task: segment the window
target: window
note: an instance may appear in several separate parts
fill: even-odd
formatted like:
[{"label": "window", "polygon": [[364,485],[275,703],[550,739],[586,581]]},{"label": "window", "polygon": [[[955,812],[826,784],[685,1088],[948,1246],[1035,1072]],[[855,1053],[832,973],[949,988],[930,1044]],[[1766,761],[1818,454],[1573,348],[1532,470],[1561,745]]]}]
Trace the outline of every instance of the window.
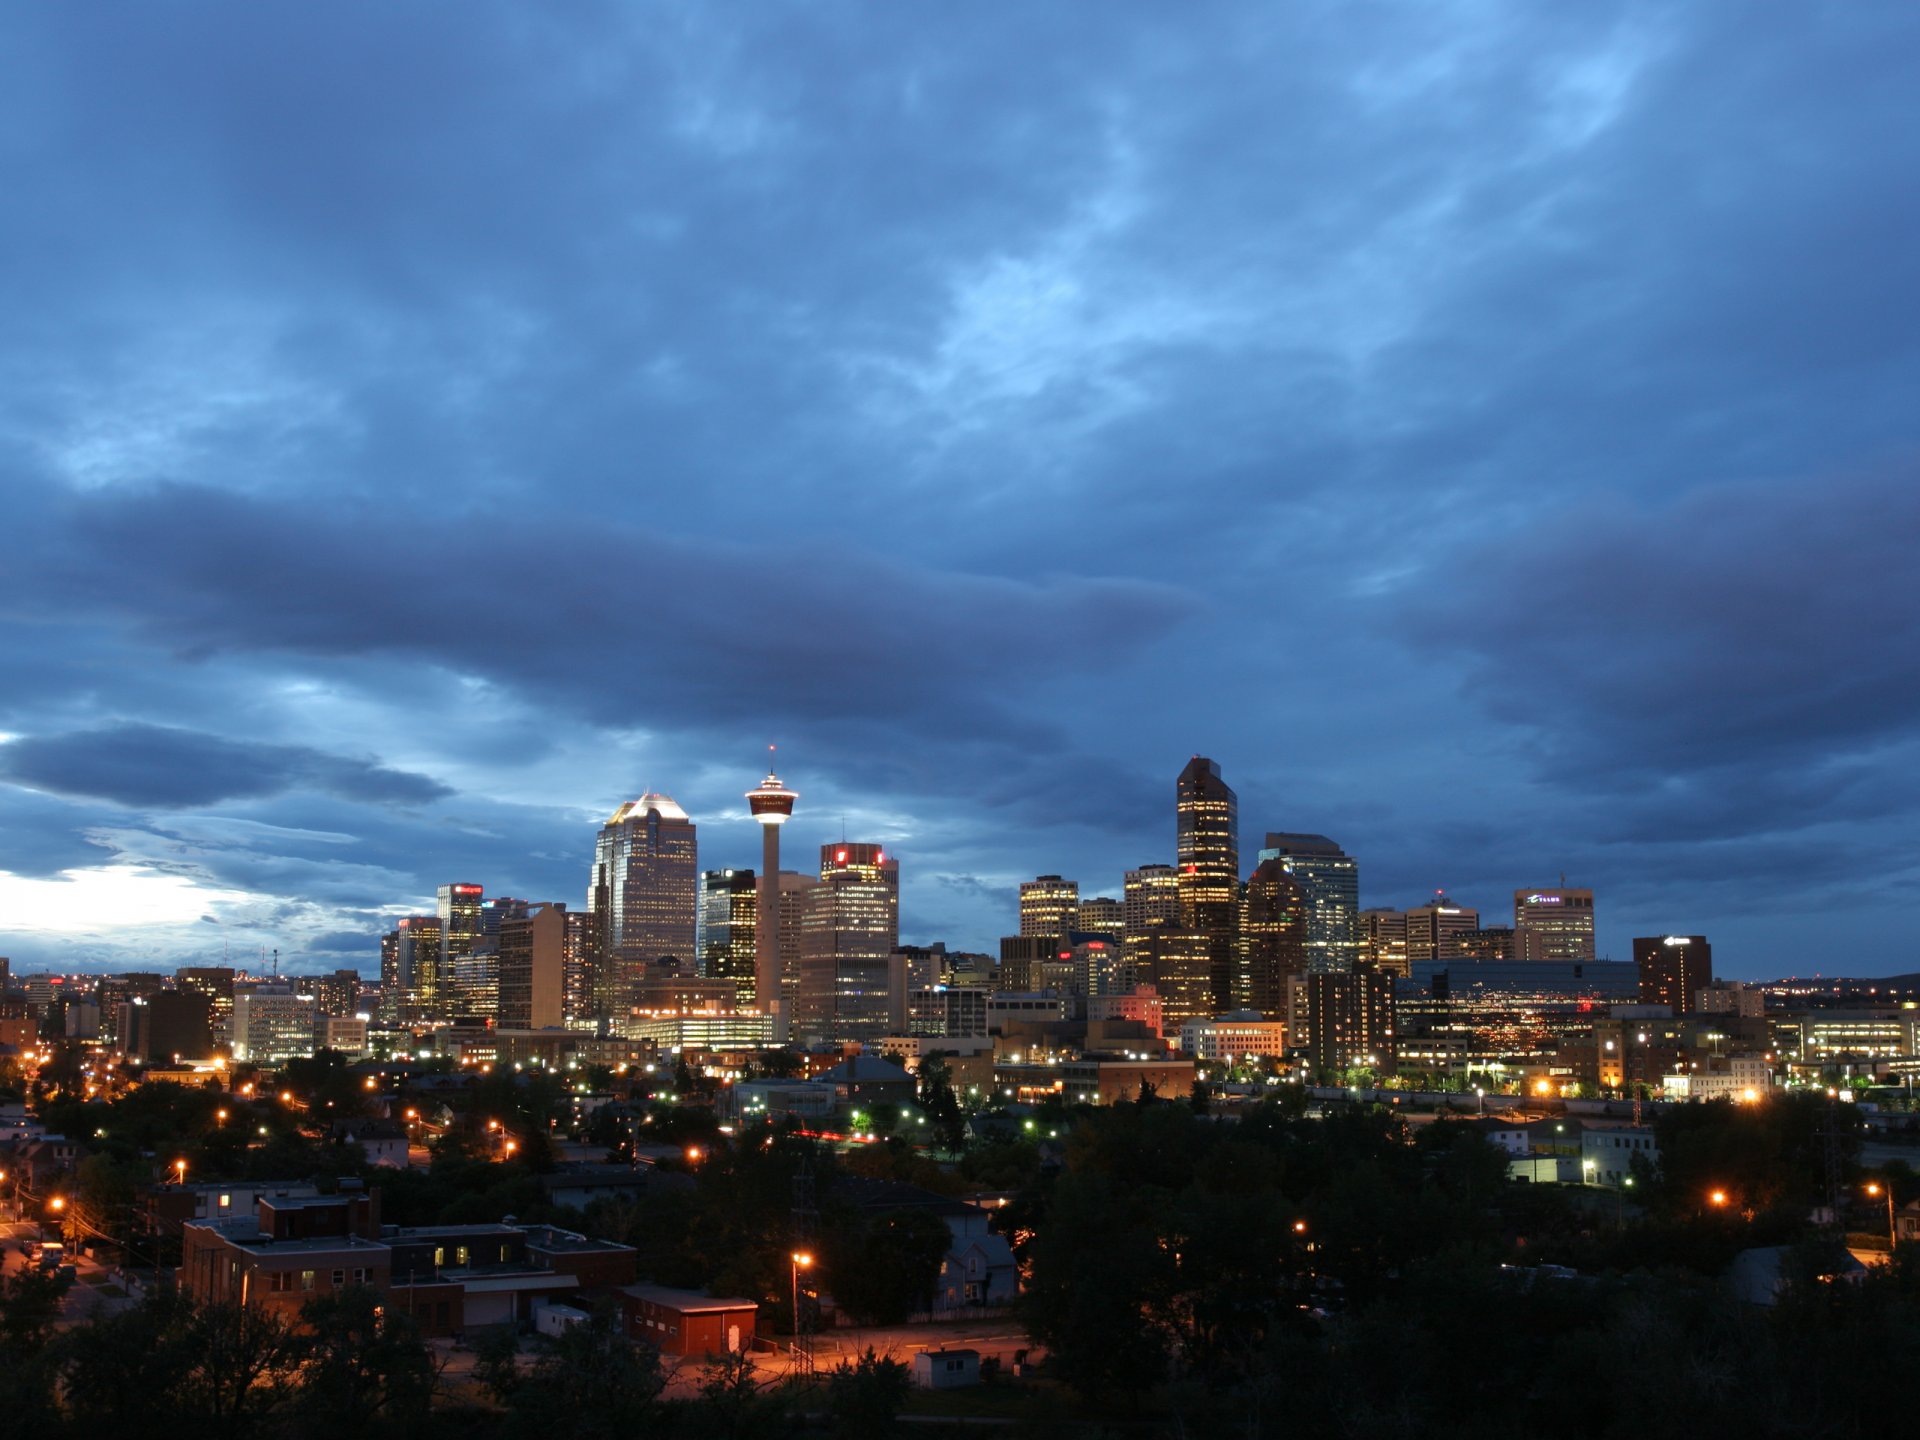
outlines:
[{"label": "window", "polygon": [[331,1282],[333,1287],[337,1289],[343,1286],[345,1282],[345,1271],[341,1269],[335,1269],[332,1271]]},{"label": "window", "polygon": [[284,1292],[292,1289],[293,1276],[291,1272],[270,1272],[267,1277],[267,1287],[270,1292]]},{"label": "window", "polygon": [[459,1265],[464,1266],[469,1263],[469,1249],[465,1244],[456,1248],[456,1260]]},{"label": "window", "polygon": [[231,1207],[231,1194],[222,1194],[218,1196],[218,1208],[225,1211]]},{"label": "window", "polygon": [[444,1266],[446,1254],[444,1247],[436,1247],[434,1251],[433,1262],[436,1267]]},{"label": "window", "polygon": [[366,1284],[368,1272],[365,1268],[355,1268],[352,1273],[353,1282],[356,1284]]},{"label": "window", "polygon": [[303,1270],[300,1274],[300,1290],[305,1291],[312,1291],[315,1287],[315,1278],[316,1272],[312,1270]]}]

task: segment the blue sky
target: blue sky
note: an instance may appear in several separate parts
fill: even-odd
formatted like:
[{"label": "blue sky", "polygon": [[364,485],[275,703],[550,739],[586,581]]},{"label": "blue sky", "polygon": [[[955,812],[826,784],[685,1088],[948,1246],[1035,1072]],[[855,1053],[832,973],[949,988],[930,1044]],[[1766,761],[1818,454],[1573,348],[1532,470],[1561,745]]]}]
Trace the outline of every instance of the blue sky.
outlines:
[{"label": "blue sky", "polygon": [[376,934],[447,879],[579,904],[596,826],[622,800],[656,787],[694,813],[708,865],[758,863],[743,800],[772,741],[802,798],[787,855],[847,833],[901,856],[905,937],[983,948],[1011,926],[1017,880],[1054,871],[1115,894],[1123,868],[1171,856],[1173,779],[1192,752],[1211,754],[1240,793],[1245,850],[1267,829],[1323,830],[1360,858],[1364,904],[1412,904],[1438,886],[1500,918],[1515,887],[1568,879],[1597,889],[1602,948],[1624,957],[1635,933],[1707,933],[1727,974],[1920,969],[1908,920],[1920,892],[1920,466],[1919,10],[1907,5],[1368,5],[505,5],[13,7],[0,16],[0,837],[0,948],[18,967],[179,963],[276,947],[295,968],[374,967]]}]

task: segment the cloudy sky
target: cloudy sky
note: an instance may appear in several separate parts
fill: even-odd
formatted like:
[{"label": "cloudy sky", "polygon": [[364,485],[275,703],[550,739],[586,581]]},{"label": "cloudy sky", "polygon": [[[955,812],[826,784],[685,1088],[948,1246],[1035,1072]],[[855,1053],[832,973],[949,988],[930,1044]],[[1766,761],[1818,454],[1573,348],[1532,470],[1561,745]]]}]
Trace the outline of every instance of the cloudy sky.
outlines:
[{"label": "cloudy sky", "polygon": [[1706,932],[1726,974],[1914,970],[1920,854],[1920,7],[1904,4],[727,4],[466,4],[8,6],[0,26],[0,949],[18,968],[246,959],[275,946],[293,968],[377,967],[376,935],[448,879],[579,904],[596,827],[623,798],[664,789],[699,820],[704,864],[758,863],[742,800],[773,741],[801,800],[788,858],[844,834],[888,842],[901,857],[905,938],[984,948],[1010,927],[1017,880],[1054,871],[1114,894],[1124,867],[1172,857],[1174,775],[1202,751],[1239,791],[1245,849],[1267,829],[1323,830],[1360,858],[1363,904],[1412,904],[1438,887],[1500,919],[1517,884],[1591,883],[1606,951],[1655,931]]}]

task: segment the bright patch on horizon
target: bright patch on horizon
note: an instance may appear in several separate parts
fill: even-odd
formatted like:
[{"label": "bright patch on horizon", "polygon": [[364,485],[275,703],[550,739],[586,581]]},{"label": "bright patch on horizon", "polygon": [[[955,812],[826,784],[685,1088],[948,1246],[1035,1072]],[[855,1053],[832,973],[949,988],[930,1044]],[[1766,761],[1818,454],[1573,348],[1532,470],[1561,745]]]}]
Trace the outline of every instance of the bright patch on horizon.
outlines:
[{"label": "bright patch on horizon", "polygon": [[0,870],[0,913],[6,914],[8,930],[77,934],[130,926],[169,925],[194,922],[216,905],[249,900],[242,892],[206,888],[185,877],[142,866],[112,865],[65,870],[57,879],[30,878]]}]

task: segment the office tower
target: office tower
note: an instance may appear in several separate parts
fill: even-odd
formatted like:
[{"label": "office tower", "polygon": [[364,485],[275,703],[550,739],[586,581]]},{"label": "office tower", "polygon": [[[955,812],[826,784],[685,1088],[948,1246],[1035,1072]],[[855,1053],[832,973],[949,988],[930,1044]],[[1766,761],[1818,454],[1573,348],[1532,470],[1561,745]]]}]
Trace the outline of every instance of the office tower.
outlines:
[{"label": "office tower", "polygon": [[997,988],[1003,991],[1023,993],[1038,992],[1046,987],[1046,968],[1054,959],[1059,942],[1056,936],[1007,936],[1001,938]]},{"label": "office tower", "polygon": [[358,1010],[361,981],[359,971],[350,969],[337,969],[329,975],[308,977],[301,982],[312,992],[317,1009],[322,1016],[351,1016]]},{"label": "office tower", "polygon": [[286,1059],[313,1054],[317,1015],[311,995],[298,994],[290,981],[237,986],[233,999],[232,1044],[234,1060],[265,1064],[276,1064]]},{"label": "office tower", "polygon": [[1518,947],[1516,933],[1511,927],[1482,927],[1458,932],[1455,937],[1458,959],[1478,962],[1507,961],[1518,958]]},{"label": "office tower", "polygon": [[701,872],[696,943],[700,976],[734,981],[736,1004],[746,1008],[757,1004],[757,928],[758,888],[756,873],[751,870],[726,869]]},{"label": "office tower", "polygon": [[1593,960],[1596,956],[1593,892],[1589,889],[1558,888],[1514,891],[1514,926],[1517,958],[1529,960]]},{"label": "office tower", "polygon": [[1405,912],[1407,956],[1410,964],[1425,960],[1453,958],[1459,956],[1459,934],[1480,928],[1478,910],[1453,904],[1443,892],[1436,892],[1436,898],[1426,905],[1409,909]]},{"label": "office tower", "polygon": [[785,1044],[798,997],[802,958],[802,930],[810,895],[821,883],[817,876],[803,872],[783,871],[779,877],[779,899],[780,931],[778,938],[780,989],[783,1019],[776,1023],[773,1044]]},{"label": "office tower", "polygon": [[697,827],[670,797],[651,792],[618,808],[599,833],[587,904],[593,919],[596,1007],[603,1016],[623,1015],[629,1007],[629,989],[649,965],[671,959],[693,970],[697,872]]},{"label": "office tower", "polygon": [[1122,979],[1151,987],[1160,998],[1164,1028],[1171,1033],[1189,1021],[1207,1019],[1221,1012],[1214,1002],[1213,984],[1214,968],[1212,937],[1202,932],[1154,922],[1143,932],[1134,951],[1136,958],[1127,962]]},{"label": "office tower", "polygon": [[1358,1065],[1392,1072],[1395,1065],[1394,976],[1364,970],[1351,973],[1318,973],[1305,976],[1307,1050],[1312,1064],[1319,1070],[1336,1070]]},{"label": "office tower", "polygon": [[785,881],[780,868],[780,831],[793,812],[798,796],[771,771],[747,796],[754,819],[762,828],[762,862],[756,899],[755,966],[754,992],[758,1006],[770,1018],[769,1041],[777,1046],[786,1044],[790,1033],[793,991],[787,979],[796,973],[786,963],[790,949],[797,954],[798,929],[790,930]]},{"label": "office tower", "polygon": [[1120,900],[1110,897],[1091,897],[1080,901],[1075,924],[1072,928],[1083,933],[1108,935],[1118,939],[1123,937],[1125,932],[1124,906]]},{"label": "office tower", "polygon": [[1079,906],[1078,884],[1056,875],[1043,875],[1032,881],[1022,883],[1019,888],[1019,934],[1027,937],[1042,936],[1064,937],[1075,927]]},{"label": "office tower", "polygon": [[155,991],[118,1003],[115,1027],[120,1047],[129,1059],[146,1064],[174,1062],[185,1059],[204,1059],[212,1054],[211,1003],[204,994],[193,990]]},{"label": "office tower", "polygon": [[1358,917],[1359,967],[1401,975],[1409,974],[1407,915],[1403,912],[1382,908],[1361,911]]},{"label": "office tower", "polygon": [[833,1041],[876,1039],[886,1032],[888,957],[898,949],[899,882],[898,863],[878,845],[841,842],[822,846],[819,883],[808,893],[802,918],[800,971],[794,1028],[804,1035]]},{"label": "office tower", "polygon": [[382,1024],[393,1025],[399,1020],[403,987],[400,977],[400,934],[397,929],[383,934],[380,943],[380,985],[379,1018]]},{"label": "office tower", "polygon": [[522,916],[502,918],[498,938],[498,1023],[502,1029],[541,1029],[562,1026],[565,1016],[565,987],[570,913],[563,903],[530,904]]},{"label": "office tower", "polygon": [[175,970],[176,985],[182,989],[195,991],[207,998],[210,1008],[210,1022],[216,1042],[222,1034],[228,1033],[233,1009],[235,971],[229,966],[186,966]]},{"label": "office tower", "polygon": [[1316,973],[1335,973],[1353,969],[1360,959],[1357,862],[1325,835],[1290,832],[1269,832],[1259,853],[1259,862],[1279,859],[1300,885],[1305,923],[1306,969]]},{"label": "office tower", "polygon": [[1123,958],[1128,964],[1136,963],[1136,955],[1151,929],[1178,927],[1180,923],[1180,905],[1177,875],[1172,866],[1161,864],[1149,864],[1125,873],[1123,892]]},{"label": "office tower", "polygon": [[480,935],[482,940],[497,940],[503,923],[509,919],[525,919],[530,912],[533,902],[510,897],[494,897],[483,900],[480,909]]},{"label": "office tower", "polygon": [[439,1006],[442,999],[441,972],[441,922],[437,916],[402,917],[396,924],[397,946],[395,970],[399,986],[395,1018],[402,1023],[440,1017]]},{"label": "office tower", "polygon": [[566,909],[563,947],[562,1004],[564,1024],[570,1024],[590,1020],[595,1016],[592,956],[593,917],[586,911]]},{"label": "office tower", "polygon": [[500,957],[497,938],[478,940],[474,949],[445,963],[441,978],[440,1009],[445,1017],[463,1021],[498,1021],[500,995]]},{"label": "office tower", "polygon": [[1237,964],[1237,932],[1240,881],[1238,855],[1237,798],[1223,780],[1217,762],[1195,755],[1176,781],[1176,867],[1183,927],[1206,935],[1210,958],[1213,1003],[1222,1011],[1233,1007]]},{"label": "office tower", "polygon": [[474,953],[484,933],[484,888],[476,884],[449,883],[439,886],[437,892],[437,915],[441,929],[441,975],[450,975],[454,959]]},{"label": "office tower", "polygon": [[1696,1009],[1699,992],[1713,983],[1711,947],[1705,936],[1668,935],[1660,937],[1638,937],[1633,940],[1633,955],[1639,978],[1640,1003],[1670,1006],[1676,1016]]},{"label": "office tower", "polygon": [[1300,875],[1290,869],[1284,858],[1274,857],[1261,861],[1247,882],[1240,933],[1244,954],[1245,1004],[1269,1019],[1285,1018],[1289,979],[1308,970],[1311,903]]}]

